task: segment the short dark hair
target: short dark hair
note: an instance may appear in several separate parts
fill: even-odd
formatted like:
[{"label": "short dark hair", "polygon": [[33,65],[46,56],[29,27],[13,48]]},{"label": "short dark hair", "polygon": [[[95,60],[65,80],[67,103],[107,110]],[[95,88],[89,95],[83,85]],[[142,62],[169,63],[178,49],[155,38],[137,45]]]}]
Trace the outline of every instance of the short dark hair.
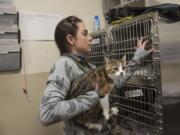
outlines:
[{"label": "short dark hair", "polygon": [[66,37],[69,33],[70,34],[74,37],[76,37],[77,32],[78,28],[77,23],[82,22],[82,20],[75,16],[71,16],[67,17],[60,21],[57,25],[55,31],[55,41],[59,50],[62,53],[60,54],[67,53],[69,51],[68,46],[68,42]]}]

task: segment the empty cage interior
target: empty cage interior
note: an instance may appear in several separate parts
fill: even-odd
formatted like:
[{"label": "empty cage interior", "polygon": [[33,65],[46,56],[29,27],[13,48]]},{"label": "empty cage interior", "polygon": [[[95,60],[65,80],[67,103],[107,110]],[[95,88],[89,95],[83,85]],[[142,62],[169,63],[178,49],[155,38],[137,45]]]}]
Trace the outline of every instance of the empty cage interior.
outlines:
[{"label": "empty cage interior", "polygon": [[119,125],[126,128],[132,128],[134,127],[133,124],[137,126],[138,125],[144,127],[145,127],[151,131],[156,126],[156,122],[155,109],[154,105],[157,98],[157,89],[152,87],[148,87],[139,85],[132,85],[128,84],[119,89],[115,89],[111,95],[110,101],[114,104],[112,105],[118,107],[119,113],[117,123],[118,121],[118,125]]},{"label": "empty cage interior", "polygon": [[[112,42],[110,45],[111,54],[111,58],[120,59],[125,55],[126,57],[127,62],[131,60],[133,57],[136,50],[138,39],[143,39],[143,41],[148,41],[145,48],[147,50],[151,48],[153,43],[153,36],[158,33],[154,33],[153,29],[154,25],[153,19],[144,19],[146,20],[136,21],[135,21],[126,25],[114,27],[111,31],[112,38]],[[153,54],[147,56],[143,62],[142,66],[139,69],[134,75],[136,77],[142,77],[150,79],[154,77],[156,71],[153,69],[159,68],[159,62],[158,58],[156,61],[155,56],[158,57],[159,54],[157,50],[156,54],[151,55]]]},{"label": "empty cage interior", "polygon": [[103,32],[99,33],[95,33],[91,35],[93,39],[92,42],[91,48],[91,52],[89,53],[87,58],[88,62],[89,62],[97,66],[97,67],[103,65],[104,63],[104,57],[106,50],[106,46],[107,48],[106,42],[105,42],[107,37],[107,33],[106,32]]}]

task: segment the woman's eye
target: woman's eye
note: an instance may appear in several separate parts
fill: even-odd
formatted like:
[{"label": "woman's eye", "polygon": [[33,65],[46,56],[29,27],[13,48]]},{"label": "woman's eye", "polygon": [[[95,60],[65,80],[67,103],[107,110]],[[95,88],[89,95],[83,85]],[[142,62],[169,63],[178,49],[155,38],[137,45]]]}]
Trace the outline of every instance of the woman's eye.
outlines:
[{"label": "woman's eye", "polygon": [[86,30],[84,30],[83,33],[84,36],[87,36],[88,35],[88,31]]}]

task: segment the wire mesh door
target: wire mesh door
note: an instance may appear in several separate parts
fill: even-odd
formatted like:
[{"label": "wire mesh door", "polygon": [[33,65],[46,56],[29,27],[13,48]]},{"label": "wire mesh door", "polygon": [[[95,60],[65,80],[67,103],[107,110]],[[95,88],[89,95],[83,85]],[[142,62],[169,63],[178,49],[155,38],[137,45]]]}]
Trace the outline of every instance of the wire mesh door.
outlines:
[{"label": "wire mesh door", "polygon": [[93,64],[98,67],[99,66],[105,65],[104,64],[104,56],[106,52],[107,48],[107,35],[106,31],[98,31],[100,32],[95,32],[91,34],[92,38],[93,38],[91,48],[91,52],[89,53],[87,58],[88,62],[92,63]]},{"label": "wire mesh door", "polygon": [[[103,31],[96,32],[91,34],[92,38],[93,38],[92,51],[88,56],[88,61],[96,66],[100,66],[104,64],[104,55],[109,54],[110,58],[117,59],[121,59],[125,54],[127,62],[128,62],[132,59],[136,50],[137,40],[141,38],[149,41],[147,44],[145,49],[150,49],[152,46],[156,49],[154,53],[147,56],[143,62],[141,67],[136,71],[132,77],[134,80],[142,79],[149,83],[157,81],[158,83],[158,74],[160,74],[160,66],[159,45],[158,38],[159,40],[158,27],[158,14],[154,13],[144,15],[140,16],[128,21],[115,26],[109,27],[109,32]],[[119,113],[117,119],[118,125],[123,126],[132,130],[137,134],[159,135],[162,132],[157,128],[161,128],[159,126],[160,118],[159,114],[160,110],[156,109],[159,103],[160,96],[160,92],[159,86],[153,85],[145,85],[141,82],[138,84],[127,84],[119,89],[115,89],[112,93],[110,97],[110,102],[119,108]],[[107,38],[112,39],[107,42]]]},{"label": "wire mesh door", "polygon": [[[127,24],[125,24],[112,28],[111,33],[112,37],[112,41],[110,45],[111,54],[111,58],[119,59],[126,55],[127,62],[128,61],[130,61],[133,57],[136,50],[137,42],[138,39],[143,38],[143,40],[145,40],[149,41],[147,44],[145,49],[147,49],[151,48],[155,41],[153,40],[155,35],[156,35],[154,29],[154,22],[153,18],[147,18],[149,19],[144,19],[137,21],[136,19],[133,23],[133,21]],[[141,77],[149,79],[151,79],[156,76],[156,70],[153,70],[159,68],[159,59],[157,60],[153,57],[155,57],[155,54],[151,55],[148,55],[143,62],[143,64],[141,68],[134,74],[134,77]],[[157,58],[159,54],[157,50],[156,52]]]},{"label": "wire mesh door", "polygon": [[[149,49],[153,46],[156,46],[156,50],[155,53],[148,55],[143,61],[142,65],[134,74],[132,78],[135,80],[142,78],[150,83],[157,80],[157,75],[160,69],[160,65],[158,45],[156,38],[159,36],[157,30],[156,31],[157,25],[156,21],[157,17],[154,13],[152,16],[145,15],[134,19],[128,22],[112,27],[111,32],[112,40],[110,44],[111,58],[117,59],[121,59],[125,55],[128,63],[132,59],[136,50],[137,42],[138,39],[143,38],[143,40],[149,41],[147,44],[145,49]],[[158,119],[156,110],[156,106],[159,96],[159,90],[156,86],[152,87],[153,86],[143,86],[144,84],[140,82],[139,85],[135,84],[127,84],[121,88],[114,91],[111,96],[111,100],[112,104],[116,105],[120,110],[118,119],[119,123],[118,124],[122,126],[126,126],[126,128],[130,128],[137,134],[158,134]]]},{"label": "wire mesh door", "polygon": [[[152,87],[133,85],[128,85],[128,84],[119,89],[116,89],[111,95],[111,102],[113,105],[114,106],[118,107],[119,113],[117,123],[122,127],[131,130],[136,134],[138,133],[141,134],[147,134],[151,135],[155,133],[156,131],[157,122],[157,118],[155,114],[155,110],[156,110],[154,106],[156,102],[155,102],[157,97],[158,97],[157,93],[157,89]],[[142,131],[140,130],[143,129]]]}]

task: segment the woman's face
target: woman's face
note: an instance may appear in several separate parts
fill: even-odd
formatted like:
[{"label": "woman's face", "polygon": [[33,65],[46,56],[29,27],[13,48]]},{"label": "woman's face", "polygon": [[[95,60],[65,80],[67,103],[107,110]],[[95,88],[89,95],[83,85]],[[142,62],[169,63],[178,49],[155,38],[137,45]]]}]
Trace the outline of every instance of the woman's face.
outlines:
[{"label": "woman's face", "polygon": [[89,35],[87,30],[83,22],[78,22],[80,23],[77,23],[78,28],[76,36],[74,43],[74,49],[77,53],[81,53],[86,54],[90,52],[91,50],[91,45],[92,37],[89,36],[91,35]]}]

